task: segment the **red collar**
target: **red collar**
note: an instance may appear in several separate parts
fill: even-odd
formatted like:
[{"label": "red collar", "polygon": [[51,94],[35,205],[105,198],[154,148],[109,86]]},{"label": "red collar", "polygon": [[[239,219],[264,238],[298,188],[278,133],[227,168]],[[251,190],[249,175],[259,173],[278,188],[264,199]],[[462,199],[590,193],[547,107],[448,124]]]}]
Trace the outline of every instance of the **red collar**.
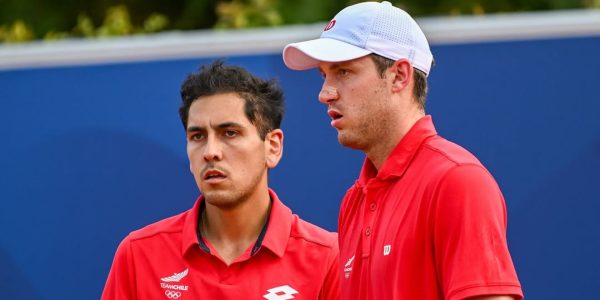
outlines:
[{"label": "red collar", "polygon": [[[292,215],[291,210],[282,203],[274,191],[269,188],[269,194],[272,201],[271,211],[267,225],[266,232],[262,241],[261,247],[265,247],[278,256],[283,257],[291,233]],[[197,200],[194,205],[185,218],[183,229],[182,244],[182,255],[185,255],[188,250],[192,247],[199,247],[199,243],[197,233],[197,227],[201,204],[204,200],[204,196],[200,196]]]}]

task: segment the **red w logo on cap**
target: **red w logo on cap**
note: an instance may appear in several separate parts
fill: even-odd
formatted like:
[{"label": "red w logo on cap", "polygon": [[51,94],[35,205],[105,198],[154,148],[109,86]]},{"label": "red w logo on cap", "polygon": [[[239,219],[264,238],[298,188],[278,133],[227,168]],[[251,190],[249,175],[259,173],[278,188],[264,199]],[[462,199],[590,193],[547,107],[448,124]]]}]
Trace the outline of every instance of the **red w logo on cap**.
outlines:
[{"label": "red w logo on cap", "polygon": [[327,31],[333,28],[336,22],[335,18],[334,20],[331,20],[324,29],[324,31]]}]

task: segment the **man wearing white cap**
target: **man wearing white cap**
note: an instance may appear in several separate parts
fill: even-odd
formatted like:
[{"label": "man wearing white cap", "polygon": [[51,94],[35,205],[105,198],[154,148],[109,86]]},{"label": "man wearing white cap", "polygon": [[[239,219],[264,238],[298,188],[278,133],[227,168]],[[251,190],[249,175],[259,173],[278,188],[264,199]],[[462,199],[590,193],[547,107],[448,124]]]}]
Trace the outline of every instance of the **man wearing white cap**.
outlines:
[{"label": "man wearing white cap", "polygon": [[286,45],[283,54],[284,63],[291,69],[304,70],[318,67],[325,80],[318,100],[326,105],[331,124],[338,132],[338,141],[344,146],[364,151],[366,158],[358,179],[344,197],[339,217],[340,269],[342,273],[342,299],[407,299],[411,300],[506,299],[522,299],[523,295],[506,243],[506,209],[501,191],[491,175],[471,153],[437,135],[431,116],[425,114],[427,79],[433,60],[426,37],[417,24],[407,13],[387,2],[366,2],[347,7],[338,13],[325,28],[319,39]]}]

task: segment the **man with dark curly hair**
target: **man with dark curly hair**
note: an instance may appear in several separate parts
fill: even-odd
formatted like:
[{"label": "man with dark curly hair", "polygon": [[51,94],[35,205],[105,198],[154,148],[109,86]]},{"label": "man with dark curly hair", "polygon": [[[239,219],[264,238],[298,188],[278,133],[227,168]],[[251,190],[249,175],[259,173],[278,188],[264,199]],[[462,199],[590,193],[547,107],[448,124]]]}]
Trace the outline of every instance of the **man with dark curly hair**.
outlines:
[{"label": "man with dark curly hair", "polygon": [[181,88],[182,103],[179,112],[187,137],[187,151],[191,171],[202,194],[190,210],[130,233],[118,247],[102,298],[106,300],[121,299],[316,299],[339,299],[338,250],[336,235],[302,220],[285,206],[268,186],[268,170],[277,166],[283,152],[283,132],[280,127],[284,111],[283,94],[276,82],[263,80],[238,67],[224,65],[221,61],[217,61],[188,76]]}]

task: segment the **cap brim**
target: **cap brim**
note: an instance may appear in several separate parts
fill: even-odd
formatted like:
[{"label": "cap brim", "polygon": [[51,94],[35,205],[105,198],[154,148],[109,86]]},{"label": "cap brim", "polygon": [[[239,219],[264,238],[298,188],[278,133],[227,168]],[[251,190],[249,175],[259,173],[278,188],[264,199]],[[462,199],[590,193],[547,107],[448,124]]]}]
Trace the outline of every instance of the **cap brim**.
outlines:
[{"label": "cap brim", "polygon": [[320,62],[340,62],[354,59],[368,55],[373,52],[361,48],[338,40],[327,38],[321,38],[303,42],[288,44],[283,51],[283,60],[287,67],[294,70],[304,70],[314,68],[318,66]]}]

